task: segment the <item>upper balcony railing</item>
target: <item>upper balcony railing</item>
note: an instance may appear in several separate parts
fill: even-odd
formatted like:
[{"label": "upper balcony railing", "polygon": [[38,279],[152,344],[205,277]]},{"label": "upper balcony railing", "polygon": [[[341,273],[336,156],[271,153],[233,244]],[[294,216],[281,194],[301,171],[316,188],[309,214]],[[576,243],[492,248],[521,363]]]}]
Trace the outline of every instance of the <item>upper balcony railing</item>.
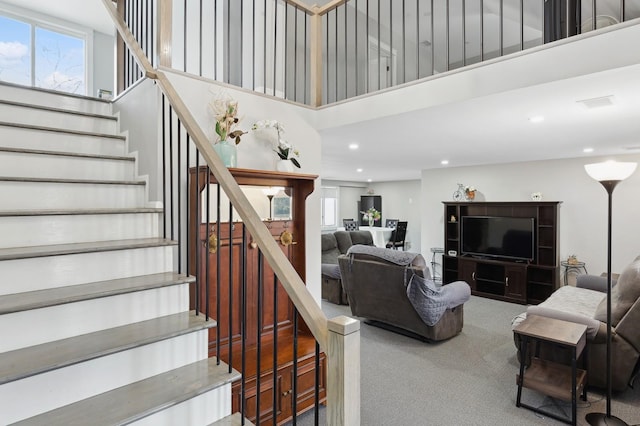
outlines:
[{"label": "upper balcony railing", "polygon": [[[640,17],[640,0],[334,0],[321,7],[304,5],[300,0],[168,0],[157,3],[160,20],[150,28],[130,27],[132,31],[153,63],[300,103],[316,106],[328,104],[413,81],[631,19]],[[154,14],[153,2],[134,2],[125,10],[125,20],[144,14]],[[140,76],[134,61],[123,56],[124,73],[120,90]]]}]

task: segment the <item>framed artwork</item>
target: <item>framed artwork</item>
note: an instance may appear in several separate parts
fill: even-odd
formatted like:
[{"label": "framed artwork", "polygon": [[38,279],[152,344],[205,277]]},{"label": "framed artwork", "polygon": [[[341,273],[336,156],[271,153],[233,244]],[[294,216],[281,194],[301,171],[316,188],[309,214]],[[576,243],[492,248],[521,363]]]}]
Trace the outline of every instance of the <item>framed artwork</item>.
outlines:
[{"label": "framed artwork", "polygon": [[286,195],[284,191],[280,191],[273,199],[273,219],[291,219],[291,197]]}]

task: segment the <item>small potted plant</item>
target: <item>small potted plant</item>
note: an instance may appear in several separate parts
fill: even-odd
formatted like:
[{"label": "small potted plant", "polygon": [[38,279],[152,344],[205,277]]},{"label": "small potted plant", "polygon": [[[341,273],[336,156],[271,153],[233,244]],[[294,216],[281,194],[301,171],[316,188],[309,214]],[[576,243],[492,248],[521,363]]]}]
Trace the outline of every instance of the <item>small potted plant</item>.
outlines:
[{"label": "small potted plant", "polygon": [[285,131],[282,124],[275,120],[262,120],[253,124],[252,131],[257,131],[261,129],[274,128],[277,133],[277,143],[274,151],[278,156],[279,160],[276,164],[276,168],[278,171],[289,172],[293,172],[293,167],[301,168],[299,160],[299,151],[287,141],[281,138],[281,136]]}]

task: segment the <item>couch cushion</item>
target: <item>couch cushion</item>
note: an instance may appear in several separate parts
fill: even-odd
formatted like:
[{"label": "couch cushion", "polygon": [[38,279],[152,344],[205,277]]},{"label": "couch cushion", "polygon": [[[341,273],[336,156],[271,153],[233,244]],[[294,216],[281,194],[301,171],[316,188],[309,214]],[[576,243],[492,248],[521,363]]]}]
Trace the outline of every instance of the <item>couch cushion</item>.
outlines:
[{"label": "couch cushion", "polygon": [[322,263],[321,266],[321,271],[322,275],[333,279],[341,279],[339,264],[330,264]]},{"label": "couch cushion", "polygon": [[335,237],[333,233],[323,233],[325,234],[321,234],[321,251],[324,252],[333,249],[337,249],[338,245]]},{"label": "couch cushion", "polygon": [[337,258],[341,254],[337,246],[337,242],[332,232],[331,234],[322,234],[321,237],[322,246],[321,259],[322,264],[337,264],[338,262]]},{"label": "couch cushion", "polygon": [[335,231],[334,235],[337,241],[337,246],[341,254],[345,254],[348,250],[353,244],[351,238],[350,232],[346,231]]},{"label": "couch cushion", "polygon": [[[640,255],[633,262],[624,269],[611,293],[611,300],[612,310],[611,314],[613,327],[617,326],[618,323],[640,296]],[[606,322],[606,297],[600,304],[597,309],[595,316],[599,321]]]},{"label": "couch cushion", "polygon": [[356,231],[350,231],[351,240],[353,245],[359,244],[362,245],[374,245],[373,241],[373,237],[370,231],[362,230]]}]

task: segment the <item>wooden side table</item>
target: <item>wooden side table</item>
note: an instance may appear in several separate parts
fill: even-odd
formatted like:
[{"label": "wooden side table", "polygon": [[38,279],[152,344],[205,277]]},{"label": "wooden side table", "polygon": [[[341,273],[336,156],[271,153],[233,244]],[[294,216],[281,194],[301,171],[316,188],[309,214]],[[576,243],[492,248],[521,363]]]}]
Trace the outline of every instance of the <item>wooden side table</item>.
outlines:
[{"label": "wooden side table", "polygon": [[[516,406],[529,409],[566,423],[576,425],[577,395],[580,389],[582,390],[582,399],[587,400],[586,383],[587,374],[586,370],[577,368],[577,362],[584,350],[583,362],[586,366],[586,334],[587,326],[575,323],[534,315],[528,315],[526,319],[514,329],[514,333],[520,335],[520,354],[521,358],[520,371],[517,377],[517,395]],[[570,421],[564,418],[521,402],[522,387],[528,388],[565,401],[572,401],[572,417]],[[571,352],[571,366],[540,359],[538,344],[541,340],[565,347]],[[525,369],[529,342],[535,343],[536,348],[529,367]]]}]

